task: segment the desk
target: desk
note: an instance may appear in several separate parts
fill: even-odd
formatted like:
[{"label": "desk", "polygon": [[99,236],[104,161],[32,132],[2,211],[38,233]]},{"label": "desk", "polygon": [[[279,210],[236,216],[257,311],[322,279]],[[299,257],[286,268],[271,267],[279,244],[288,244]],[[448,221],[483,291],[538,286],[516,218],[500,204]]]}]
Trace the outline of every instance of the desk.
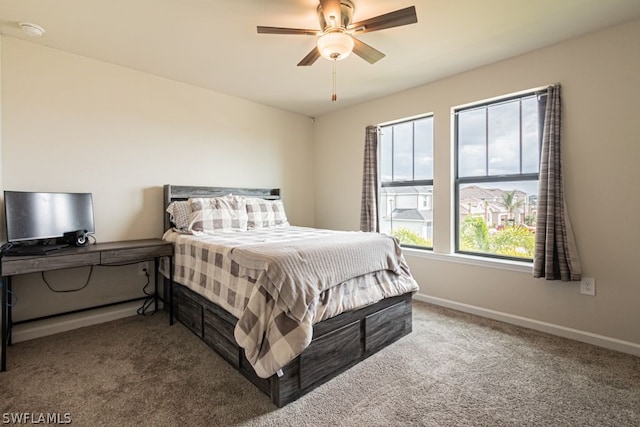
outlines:
[{"label": "desk", "polygon": [[[2,340],[0,372],[6,371],[7,347],[10,343],[12,324],[11,307],[8,303],[12,276],[22,274],[88,266],[129,264],[154,260],[155,264],[155,276],[154,297],[157,310],[157,287],[159,259],[166,256],[170,258],[171,271],[173,267],[173,244],[159,239],[137,240],[101,243],[82,247],[70,247],[45,255],[16,256],[6,255],[0,258],[0,269],[2,276],[2,296],[1,300],[2,310]],[[109,305],[130,302],[130,300],[107,304]],[[98,308],[103,306],[87,307],[86,310]],[[173,276],[172,270],[169,275]]]}]

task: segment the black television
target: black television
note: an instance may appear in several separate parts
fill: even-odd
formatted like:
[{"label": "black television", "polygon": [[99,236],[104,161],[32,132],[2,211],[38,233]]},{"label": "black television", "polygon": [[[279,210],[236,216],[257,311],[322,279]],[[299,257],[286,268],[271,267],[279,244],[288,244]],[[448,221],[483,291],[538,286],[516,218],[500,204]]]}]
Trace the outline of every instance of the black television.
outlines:
[{"label": "black television", "polygon": [[90,234],[95,234],[92,193],[42,192],[4,191],[4,200],[7,238],[8,242],[44,241],[63,237],[64,233],[85,230]]}]

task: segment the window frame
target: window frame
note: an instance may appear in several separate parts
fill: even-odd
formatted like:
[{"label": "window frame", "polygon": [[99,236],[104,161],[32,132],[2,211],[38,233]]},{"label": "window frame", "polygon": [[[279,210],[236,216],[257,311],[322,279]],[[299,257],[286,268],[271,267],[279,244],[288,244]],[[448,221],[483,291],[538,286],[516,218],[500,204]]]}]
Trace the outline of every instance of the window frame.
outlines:
[{"label": "window frame", "polygon": [[[435,164],[435,136],[433,132],[433,127],[435,123],[434,113],[428,113],[422,115],[414,116],[396,121],[383,123],[378,125],[379,131],[378,157],[379,159],[378,165],[379,177],[379,200],[382,200],[382,188],[431,186],[431,210],[433,213],[433,185],[434,179],[404,180],[393,181],[394,161],[395,153],[393,149],[393,141],[391,151],[391,167],[392,173],[390,181],[382,181],[382,135],[384,128],[393,128],[393,126],[401,125],[407,123],[413,123],[412,134],[412,174],[415,178],[415,122],[425,119],[430,118],[432,131],[431,135],[432,149],[431,155],[433,164],[432,169]],[[402,248],[433,251],[433,237],[431,246],[423,246],[401,243]],[[382,205],[378,206],[378,213],[381,218]],[[431,224],[431,229],[434,230],[435,226],[432,217]]]},{"label": "window frame", "polygon": [[[460,250],[460,186],[466,184],[480,184],[525,181],[537,181],[539,185],[540,175],[540,158],[542,151],[542,145],[544,121],[544,115],[546,100],[546,92],[539,89],[522,92],[453,108],[453,148],[454,220],[454,253],[459,254],[502,260],[517,261],[529,263],[533,263],[533,258],[527,258],[503,255],[492,253]],[[459,113],[481,108],[485,108],[485,145],[487,162],[489,157],[489,137],[488,114],[490,106],[505,104],[519,99],[519,146],[520,150],[519,157],[519,165],[520,173],[511,174],[489,175],[489,167],[486,163],[486,176],[475,176],[459,177]],[[536,97],[538,104],[538,171],[534,173],[522,173],[523,164],[522,99]]]}]

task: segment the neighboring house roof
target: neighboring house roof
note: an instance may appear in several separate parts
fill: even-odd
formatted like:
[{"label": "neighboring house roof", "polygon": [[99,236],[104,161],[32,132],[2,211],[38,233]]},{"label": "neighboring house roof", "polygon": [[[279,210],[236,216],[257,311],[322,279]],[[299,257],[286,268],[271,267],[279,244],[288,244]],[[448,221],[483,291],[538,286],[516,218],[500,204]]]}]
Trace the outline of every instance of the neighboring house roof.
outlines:
[{"label": "neighboring house roof", "polygon": [[432,211],[423,210],[419,210],[414,208],[395,208],[392,212],[392,218],[395,220],[411,220],[428,221],[432,221],[433,217]]},{"label": "neighboring house roof", "polygon": [[[459,199],[460,209],[468,214],[469,206],[471,206],[471,210],[480,209],[485,210],[485,203],[486,205],[486,210],[490,212],[500,212],[505,211],[502,194],[508,191],[498,188],[485,188],[475,185],[470,185],[462,188],[461,187]],[[524,200],[528,195],[530,201],[533,201],[531,196],[524,192],[516,189],[515,194],[518,200]]]},{"label": "neighboring house roof", "polygon": [[410,186],[408,187],[384,187],[382,190],[388,194],[432,194],[434,189],[430,186]]}]

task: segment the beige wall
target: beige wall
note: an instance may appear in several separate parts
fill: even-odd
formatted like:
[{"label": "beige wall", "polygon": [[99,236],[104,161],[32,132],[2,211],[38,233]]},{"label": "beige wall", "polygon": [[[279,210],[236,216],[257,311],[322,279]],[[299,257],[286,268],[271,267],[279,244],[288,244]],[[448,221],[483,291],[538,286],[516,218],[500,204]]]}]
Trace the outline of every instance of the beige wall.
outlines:
[{"label": "beige wall", "polygon": [[[3,190],[92,192],[94,198],[96,237],[99,242],[143,238],[162,237],[162,184],[208,185],[281,188],[289,220],[296,225],[313,225],[312,169],[311,156],[313,123],[309,118],[251,102],[15,39],[4,37],[2,41],[2,157],[1,167]],[[88,289],[76,294],[50,294],[38,275],[20,277],[13,281],[19,302],[14,311],[16,318],[32,317],[53,311],[140,293],[140,279],[136,267],[119,269],[98,268]],[[77,287],[83,283],[88,270],[51,274],[53,282],[60,287]]]},{"label": "beige wall", "polygon": [[[358,229],[359,219],[362,161],[365,126],[427,113],[434,113],[435,150],[434,205],[434,256],[418,256],[407,251],[408,261],[419,283],[421,296],[465,307],[530,319],[541,324],[550,324],[633,343],[640,351],[640,275],[635,271],[639,240],[635,220],[640,209],[640,172],[640,123],[638,119],[640,92],[640,20],[575,39],[387,97],[321,117],[316,120],[314,141],[316,226],[340,229]],[[451,108],[463,104],[556,83],[562,83],[564,108],[563,149],[566,199],[576,234],[584,276],[596,278],[596,297],[580,295],[577,283],[549,282],[533,279],[527,269],[503,270],[488,266],[462,264],[449,254],[452,250],[452,165]]]},{"label": "beige wall", "polygon": [[[1,142],[0,183],[4,189],[94,192],[98,241],[158,237],[162,234],[161,185],[167,183],[237,186],[282,187],[289,219],[295,224],[340,229],[358,229],[364,126],[426,113],[435,113],[435,245],[437,254],[422,256],[407,252],[407,258],[421,287],[421,296],[479,309],[617,339],[640,347],[640,281],[633,270],[638,237],[633,222],[640,209],[638,164],[640,157],[638,107],[640,96],[640,45],[640,21],[636,21],[318,118],[314,124],[306,117],[6,37],[0,38]],[[565,109],[564,148],[567,202],[576,233],[585,276],[596,277],[597,296],[580,296],[577,285],[533,280],[528,272],[461,263],[451,254],[451,107],[556,82],[562,83]],[[92,280],[91,290],[62,298],[45,291],[39,277],[28,276],[14,282],[16,291],[24,294],[14,312],[25,317],[91,302],[101,302],[139,290],[135,267],[118,271],[101,271]],[[51,277],[57,283],[73,286],[84,281],[85,270],[60,273]]]}]

